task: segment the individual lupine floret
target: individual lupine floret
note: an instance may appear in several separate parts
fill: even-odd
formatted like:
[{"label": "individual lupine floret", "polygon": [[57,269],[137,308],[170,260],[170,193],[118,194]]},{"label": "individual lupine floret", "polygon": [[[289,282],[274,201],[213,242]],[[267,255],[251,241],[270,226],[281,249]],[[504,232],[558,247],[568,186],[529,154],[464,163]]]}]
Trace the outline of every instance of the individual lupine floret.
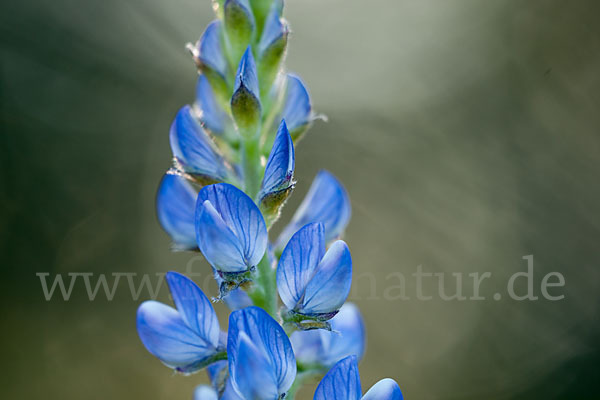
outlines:
[{"label": "individual lupine floret", "polygon": [[221,297],[245,283],[250,281],[250,275],[265,254],[267,243],[267,230],[262,214],[251,198],[234,186],[226,183],[205,186],[199,193],[196,205],[195,222],[197,243],[200,250],[216,272],[217,279],[220,283]]},{"label": "individual lupine floret", "polygon": [[211,133],[217,136],[224,136],[230,123],[230,118],[218,102],[212,87],[205,75],[200,75],[196,87],[196,100],[197,108],[199,111],[199,118],[202,123],[203,127]]},{"label": "individual lupine floret", "polygon": [[332,174],[322,169],[315,178],[307,194],[293,216],[291,222],[283,229],[276,242],[275,248],[277,253],[281,251],[295,232],[306,224],[314,222],[323,222],[325,229],[325,239],[328,243],[333,240],[341,236],[351,217],[351,207],[348,195],[344,187]]},{"label": "individual lupine floret", "polygon": [[266,19],[263,32],[258,43],[257,51],[258,71],[260,78],[260,91],[263,95],[268,94],[277,74],[280,72],[281,65],[285,54],[289,32],[289,25],[281,16],[283,6],[281,0],[273,1],[269,14]]},{"label": "individual lupine floret", "polygon": [[244,139],[253,139],[257,136],[261,118],[261,108],[259,86],[255,62],[251,47],[249,45],[240,60],[235,79],[234,90],[231,100],[231,111],[239,132]]},{"label": "individual lupine floret", "polygon": [[295,166],[294,146],[291,137],[287,128],[285,120],[282,120],[277,132],[273,146],[265,167],[265,171],[260,191],[258,197],[258,203],[261,210],[266,219],[268,227],[279,217],[280,211],[285,202],[293,190],[295,183],[293,177]]},{"label": "individual lupine floret", "polygon": [[158,218],[161,225],[171,238],[173,242],[173,248],[179,250],[187,250],[197,248],[194,221],[194,217],[197,192],[187,180],[179,175],[169,174],[165,174],[162,179],[158,190],[156,202]]},{"label": "individual lupine floret", "polygon": [[230,180],[232,176],[232,172],[221,155],[219,154],[210,138],[203,129],[193,113],[191,106],[184,106],[177,114],[171,126],[170,133],[170,143],[174,158],[174,172],[184,175],[190,179],[200,184],[208,184]]},{"label": "individual lupine floret", "polygon": [[240,58],[243,52],[253,39],[256,31],[256,23],[253,12],[248,0],[226,0],[224,4],[224,23],[231,64],[234,65]]},{"label": "individual lupine floret", "polygon": [[293,332],[290,338],[297,361],[306,367],[323,368],[330,368],[338,361],[350,355],[355,355],[360,360],[364,353],[366,338],[364,322],[358,307],[351,303],[345,303],[337,315],[330,320],[332,331],[321,330],[299,331]]},{"label": "individual lupine floret", "polygon": [[300,329],[310,329],[321,328],[330,329],[330,325],[326,321],[334,317],[345,301],[350,291],[352,270],[352,262],[350,252],[345,242],[341,240],[334,242],[326,252],[324,228],[323,223],[312,223],[304,226],[289,241],[280,258],[276,274],[277,286],[280,297],[287,310],[283,312],[283,320],[293,323]]},{"label": "individual lupine floret", "polygon": [[313,111],[309,93],[301,79],[297,76],[290,73],[287,77],[285,100],[282,111],[282,116],[287,122],[292,138],[295,142],[299,140],[309,127],[315,116]]},{"label": "individual lupine floret", "polygon": [[356,400],[402,400],[403,396],[398,385],[394,380],[387,378],[381,380],[371,387],[371,388],[363,397],[356,356],[350,356],[338,362],[325,376],[319,384],[315,392],[313,400],[329,400],[333,399]]},{"label": "individual lupine floret", "polygon": [[137,313],[137,329],[141,340],[147,350],[169,367],[185,374],[193,373],[218,360],[226,357],[223,339],[223,335],[220,331],[218,319],[210,302],[196,284],[188,278],[178,273],[170,272],[165,276],[177,309],[156,301],[146,301],[139,306]]},{"label": "individual lupine floret", "polygon": [[232,385],[239,395],[245,399],[260,400],[276,400],[282,398],[291,386],[296,376],[296,363],[290,342],[282,327],[262,309],[255,306],[233,312],[230,317],[229,324],[227,352],[229,361],[229,372]]}]

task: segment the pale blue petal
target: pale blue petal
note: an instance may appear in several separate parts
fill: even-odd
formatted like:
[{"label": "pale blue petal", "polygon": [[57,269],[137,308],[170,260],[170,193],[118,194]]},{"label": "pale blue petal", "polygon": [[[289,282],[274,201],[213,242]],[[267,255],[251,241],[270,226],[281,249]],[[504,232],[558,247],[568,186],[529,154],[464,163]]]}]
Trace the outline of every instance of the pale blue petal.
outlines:
[{"label": "pale blue petal", "polygon": [[293,235],[286,247],[282,253],[278,266],[276,274],[278,292],[282,301],[290,310],[295,308],[303,297],[307,286],[325,253],[324,228],[322,223],[313,223],[306,225]]},{"label": "pale blue petal", "polygon": [[201,201],[199,196],[198,201],[199,206],[196,213],[196,231],[198,247],[209,263],[218,271],[231,272],[239,272],[247,270],[246,260],[244,254],[244,248],[239,239],[229,226],[225,223],[222,217],[209,200]]},{"label": "pale blue petal", "polygon": [[211,386],[205,385],[200,385],[195,388],[194,393],[193,399],[196,400],[219,400],[218,397],[218,393]]},{"label": "pale blue petal", "polygon": [[239,288],[228,293],[228,294],[223,300],[228,307],[231,311],[235,311],[241,309],[251,306],[253,303],[252,301],[245,291]]},{"label": "pale blue petal", "polygon": [[259,92],[259,84],[257,76],[256,66],[250,45],[248,47],[241,58],[236,75],[234,89],[234,98],[237,92],[246,91],[251,93],[256,99],[260,99]]},{"label": "pale blue petal", "polygon": [[221,21],[215,20],[209,24],[199,41],[198,49],[201,62],[218,73],[222,76],[225,77],[227,73],[227,62],[221,44],[221,30],[222,28]]},{"label": "pale blue petal", "polygon": [[196,91],[196,102],[201,110],[200,119],[205,128],[211,132],[219,135],[224,133],[226,121],[228,117],[226,113],[217,102],[214,92],[208,80],[204,75],[199,75]]},{"label": "pale blue petal", "polygon": [[275,42],[279,40],[288,33],[288,27],[280,17],[281,11],[275,3],[269,13],[265,21],[265,26],[258,45],[258,54],[261,55],[270,46]]},{"label": "pale blue petal", "polygon": [[323,352],[322,363],[325,365],[332,365],[341,359],[350,355],[354,355],[360,360],[364,353],[366,341],[366,335],[364,321],[357,306],[351,303],[346,303],[341,308],[338,314],[330,320],[332,331],[318,330],[321,335],[323,346]]},{"label": "pale blue petal", "polygon": [[312,107],[309,94],[304,84],[300,78],[293,74],[288,74],[286,94],[286,98],[282,113],[282,116],[288,125],[288,129],[292,132],[304,126],[310,122],[312,117]]},{"label": "pale blue petal", "polygon": [[181,176],[167,174],[163,177],[158,190],[157,199],[157,213],[159,221],[164,230],[169,234],[176,246],[185,249],[191,249],[196,247],[194,220],[195,205],[197,193],[191,185]]},{"label": "pale blue petal", "polygon": [[335,239],[342,234],[350,219],[351,213],[351,209],[349,197],[345,189],[339,181],[330,173],[322,169],[315,178],[306,196],[295,213],[289,225],[283,230],[278,239],[276,248],[281,249],[285,246],[293,234],[301,227],[308,223],[315,222],[322,222],[325,227],[325,236],[327,243]]},{"label": "pale blue petal", "polygon": [[306,286],[304,298],[302,300],[302,304],[298,311],[304,314],[317,314],[328,313],[339,309],[345,301],[349,293],[351,285],[352,263],[350,252],[345,242],[339,240],[332,244],[318,266],[316,272],[309,282]]},{"label": "pale blue petal", "polygon": [[398,385],[394,380],[389,378],[385,378],[376,383],[362,398],[362,400],[403,400],[403,396],[400,389]]},{"label": "pale blue petal", "polygon": [[257,348],[252,341],[244,332],[240,332],[237,342],[236,362],[230,368],[232,383],[239,395],[246,399],[257,400],[274,400],[279,398],[278,385],[277,378],[268,358],[262,349]]},{"label": "pale blue petal", "polygon": [[216,210],[224,222],[236,236],[241,244],[245,260],[248,267],[256,266],[262,258],[265,252],[267,245],[267,232],[264,219],[260,211],[252,199],[243,192],[232,185],[223,183],[206,186],[200,191],[198,198],[197,207],[205,201],[209,200]]},{"label": "pale blue petal", "polygon": [[313,330],[298,330],[293,332],[290,337],[290,341],[292,345],[295,356],[298,362],[306,365],[319,364],[323,364],[322,359],[324,354],[322,338],[321,337],[321,332],[332,333],[321,329],[317,329]]},{"label": "pale blue petal", "polygon": [[231,382],[231,379],[228,379],[225,386],[225,389],[220,400],[246,400],[240,396],[236,391],[233,386]]},{"label": "pale blue petal", "polygon": [[214,355],[216,350],[212,344],[199,336],[187,326],[177,311],[171,307],[155,301],[146,301],[139,306],[137,313],[137,330],[141,340],[148,351],[168,366],[188,372],[193,372],[189,367]]},{"label": "pale blue petal", "polygon": [[219,344],[219,337],[220,333],[219,322],[211,303],[198,286],[189,278],[179,273],[171,271],[167,273],[166,278],[174,302],[181,317],[188,327],[192,329],[199,336],[216,348]]},{"label": "pale blue petal", "polygon": [[225,360],[221,360],[207,366],[207,374],[210,380],[213,387],[217,387],[221,374],[225,373],[228,368],[228,362]]},{"label": "pale blue petal", "polygon": [[243,331],[247,335],[253,344],[269,359],[277,381],[278,393],[283,394],[291,387],[296,375],[296,363],[290,342],[282,327],[262,309],[253,306],[234,312],[230,315],[229,326],[228,345],[227,349],[231,372],[233,367],[240,361],[238,357],[237,339]]},{"label": "pale blue petal", "polygon": [[317,386],[313,400],[329,400],[333,399],[348,400],[360,400],[362,392],[356,357],[350,356],[338,362],[326,375]]},{"label": "pale blue petal", "polygon": [[170,144],[174,156],[188,173],[205,175],[218,180],[224,180],[226,176],[226,172],[222,157],[216,152],[210,139],[194,116],[191,107],[186,105],[177,114],[171,126],[170,133]]},{"label": "pale blue petal", "polygon": [[265,169],[264,177],[262,183],[259,198],[268,193],[288,188],[292,182],[295,164],[294,148],[292,140],[284,120],[282,120],[278,129]]}]

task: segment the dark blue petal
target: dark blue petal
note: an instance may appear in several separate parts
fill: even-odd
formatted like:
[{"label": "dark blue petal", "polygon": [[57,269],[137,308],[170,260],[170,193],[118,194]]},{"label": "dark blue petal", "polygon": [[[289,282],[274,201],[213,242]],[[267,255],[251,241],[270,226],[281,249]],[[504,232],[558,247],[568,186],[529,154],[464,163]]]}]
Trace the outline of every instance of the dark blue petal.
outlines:
[{"label": "dark blue petal", "polygon": [[403,396],[400,389],[398,385],[394,380],[389,378],[385,378],[376,383],[362,398],[362,400],[403,400]]},{"label": "dark blue petal", "polygon": [[164,304],[154,301],[146,301],[139,306],[137,313],[137,330],[142,342],[149,352],[158,358],[167,366],[188,372],[193,372],[193,365],[214,355],[216,350],[212,344],[199,336],[191,329],[187,325],[176,310]]},{"label": "dark blue petal", "polygon": [[288,226],[283,230],[278,239],[276,248],[281,249],[285,246],[292,235],[301,227],[312,222],[322,222],[325,227],[325,236],[327,243],[340,236],[350,220],[351,212],[350,200],[346,191],[340,182],[330,173],[322,169],[317,175],[312,184],[306,196],[297,210]]},{"label": "dark blue petal", "polygon": [[198,246],[205,258],[216,270],[227,272],[241,272],[248,269],[243,245],[239,239],[229,226],[223,220],[221,216],[208,199],[201,203],[199,198],[196,216],[196,233]]},{"label": "dark blue petal", "polygon": [[222,157],[215,150],[211,140],[198,122],[193,114],[190,106],[184,106],[177,114],[172,124],[170,132],[170,144],[174,156],[188,173],[204,175],[217,180],[225,180],[227,174]]},{"label": "dark blue petal", "polygon": [[218,394],[214,388],[210,386],[206,385],[200,385],[195,388],[194,393],[193,399],[196,400],[219,400],[218,398]]},{"label": "dark blue petal", "polygon": [[237,339],[237,344],[236,361],[230,369],[232,383],[238,394],[246,399],[259,400],[274,400],[279,398],[278,385],[277,378],[268,358],[264,351],[253,344],[253,341],[242,331]]},{"label": "dark blue petal", "polygon": [[198,81],[196,91],[196,101],[201,111],[200,115],[200,119],[205,128],[211,132],[220,135],[224,133],[226,123],[228,116],[218,103],[216,99],[215,94],[208,80],[204,75],[200,75]]},{"label": "dark blue petal", "polygon": [[248,46],[241,59],[237,70],[234,89],[234,98],[236,92],[243,90],[249,91],[256,99],[260,98],[259,93],[259,84],[257,76],[255,61],[250,46]]},{"label": "dark blue petal", "polygon": [[258,45],[258,54],[262,55],[272,44],[281,39],[288,34],[288,27],[281,18],[281,10],[276,1],[272,7],[265,21],[265,26]]},{"label": "dark blue petal", "polygon": [[356,357],[350,356],[340,361],[326,374],[317,387],[313,400],[329,400],[333,399],[354,400],[360,400],[362,392]]},{"label": "dark blue petal", "polygon": [[230,372],[233,376],[236,366],[241,360],[238,354],[238,339],[242,332],[248,336],[253,344],[269,360],[277,381],[278,393],[283,394],[291,387],[296,375],[296,363],[290,342],[282,327],[262,309],[253,306],[231,313],[229,322],[228,345],[227,349],[230,366]]},{"label": "dark blue petal", "polygon": [[283,303],[291,310],[296,308],[303,298],[306,288],[325,253],[324,228],[323,224],[319,223],[313,223],[306,225],[293,236],[284,250],[280,258],[276,274],[278,291]]},{"label": "dark blue petal", "polygon": [[218,213],[224,222],[235,235],[241,244],[245,260],[248,267],[256,266],[262,258],[265,252],[267,245],[267,232],[265,222],[260,211],[251,198],[243,192],[232,185],[223,183],[206,186],[200,191],[196,207],[197,211],[196,216],[197,221],[196,228],[199,229],[199,223],[198,218],[200,214],[198,210],[202,208],[203,203],[208,200]]},{"label": "dark blue petal", "polygon": [[312,115],[312,107],[309,94],[301,79],[297,76],[292,74],[288,74],[285,105],[282,112],[282,116],[286,121],[289,131],[293,132],[304,127],[311,121]]},{"label": "dark blue petal", "polygon": [[332,244],[318,266],[315,273],[311,278],[306,287],[302,303],[298,310],[301,314],[311,315],[329,313],[338,310],[344,303],[349,293],[351,285],[352,269],[352,262],[350,252],[345,242],[339,240]]},{"label": "dark blue petal", "polygon": [[295,164],[294,149],[293,143],[284,119],[280,125],[271,151],[266,165],[259,198],[269,193],[285,189],[289,187],[292,182]]},{"label": "dark blue petal", "polygon": [[211,303],[201,290],[192,280],[181,274],[172,271],[167,273],[166,277],[174,302],[181,317],[188,327],[192,329],[195,333],[216,348],[218,347],[220,330],[219,326],[219,322]]},{"label": "dark blue petal", "polygon": [[221,32],[222,28],[221,21],[215,20],[209,24],[199,41],[198,46],[199,58],[202,63],[212,69],[223,77],[225,77],[227,73],[227,63],[221,43]]},{"label": "dark blue petal", "polygon": [[164,230],[170,235],[176,246],[185,249],[191,249],[196,247],[194,220],[195,205],[197,194],[193,187],[181,176],[167,174],[162,179],[157,196],[157,212],[159,221]]}]

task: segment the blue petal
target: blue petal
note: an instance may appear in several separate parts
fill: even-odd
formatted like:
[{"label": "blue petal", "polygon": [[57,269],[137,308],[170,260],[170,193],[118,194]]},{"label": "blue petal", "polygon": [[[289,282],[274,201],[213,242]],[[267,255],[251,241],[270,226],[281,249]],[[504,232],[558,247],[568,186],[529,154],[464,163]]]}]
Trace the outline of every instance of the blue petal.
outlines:
[{"label": "blue petal", "polygon": [[230,373],[233,374],[237,364],[242,360],[238,354],[238,338],[243,331],[260,352],[269,360],[277,381],[278,393],[283,394],[291,387],[296,375],[296,363],[290,342],[282,327],[262,309],[253,306],[231,313],[229,323],[228,345],[227,349],[230,366]]},{"label": "blue petal", "polygon": [[219,337],[220,333],[219,322],[211,303],[201,290],[192,280],[181,274],[172,271],[167,273],[166,277],[174,302],[181,317],[188,327],[192,329],[195,333],[216,348],[219,344]]},{"label": "blue petal", "polygon": [[200,75],[198,81],[196,91],[196,100],[198,105],[201,110],[200,119],[205,128],[215,134],[223,134],[225,129],[225,124],[228,117],[224,110],[220,106],[217,101],[213,90],[208,80],[204,75]]},{"label": "blue petal", "polygon": [[225,372],[228,368],[228,363],[225,359],[211,364],[207,368],[207,374],[210,380],[213,387],[217,387],[219,383],[219,378],[221,374]]},{"label": "blue petal", "polygon": [[200,385],[195,388],[194,393],[193,399],[196,400],[219,400],[218,397],[218,393],[211,386],[205,385]]},{"label": "blue petal", "polygon": [[[198,196],[196,218],[197,219],[199,215],[198,210],[205,201],[209,200],[216,210],[224,222],[235,235],[241,244],[245,260],[248,267],[256,266],[262,258],[265,252],[267,245],[267,232],[265,222],[260,211],[252,199],[243,192],[232,185],[223,183],[213,185],[205,186],[200,192]],[[199,224],[197,220],[196,226],[198,230]]]},{"label": "blue petal", "polygon": [[288,125],[288,129],[293,132],[309,123],[312,117],[312,107],[309,94],[305,86],[300,78],[293,74],[288,74],[286,94],[286,99],[281,116],[285,119]]},{"label": "blue petal", "polygon": [[239,288],[232,291],[223,299],[225,303],[231,311],[236,311],[250,306],[254,303],[252,301],[245,291]]},{"label": "blue petal", "polygon": [[340,236],[350,220],[351,212],[350,200],[346,191],[340,182],[330,173],[322,169],[315,178],[306,196],[297,210],[288,226],[283,230],[278,239],[276,248],[283,249],[290,238],[298,229],[308,223],[315,222],[322,222],[325,227],[325,239],[328,242]]},{"label": "blue petal", "polygon": [[274,43],[288,34],[288,28],[286,24],[284,24],[280,16],[281,12],[280,6],[275,1],[266,19],[264,29],[258,45],[258,54],[262,55],[265,50]]},{"label": "blue petal", "polygon": [[362,400],[403,400],[403,396],[400,389],[398,385],[394,380],[389,378],[385,378],[376,383],[362,398]]},{"label": "blue petal", "polygon": [[244,398],[240,397],[240,396],[236,391],[233,386],[231,382],[231,379],[228,379],[225,386],[225,389],[220,400],[245,400]]},{"label": "blue petal", "polygon": [[260,99],[259,92],[259,84],[257,76],[256,66],[252,51],[249,45],[241,58],[236,75],[234,89],[234,98],[237,92],[242,91],[249,91],[256,99]]},{"label": "blue petal", "polygon": [[350,291],[352,274],[352,262],[350,252],[345,242],[339,240],[332,244],[318,266],[316,272],[306,286],[305,292],[301,306],[297,309],[301,313],[310,315],[327,313],[338,310],[344,303]]},{"label": "blue petal", "polygon": [[223,77],[225,77],[227,73],[227,62],[221,44],[221,30],[222,28],[221,21],[215,20],[208,25],[205,31],[200,39],[198,44],[199,58],[201,62],[218,73]]},{"label": "blue petal", "polygon": [[241,272],[247,270],[246,260],[244,254],[244,249],[242,244],[237,236],[223,220],[221,216],[208,199],[201,203],[199,197],[196,218],[196,231],[198,246],[202,253],[210,264],[218,271],[231,272]]},{"label": "blue petal", "polygon": [[142,342],[149,352],[158,358],[169,367],[183,370],[188,373],[194,371],[187,369],[196,363],[214,355],[216,350],[213,345],[196,334],[193,330],[189,328],[176,310],[164,304],[154,301],[146,301],[139,306],[137,313],[137,330]]},{"label": "blue petal", "polygon": [[317,386],[313,400],[329,400],[333,399],[354,400],[360,400],[362,392],[356,357],[350,356],[338,362],[326,375]]},{"label": "blue petal", "polygon": [[295,164],[294,148],[292,140],[286,125],[285,120],[282,120],[277,132],[274,143],[267,162],[261,188],[261,192],[259,198],[268,193],[288,188],[292,182]]},{"label": "blue petal", "polygon": [[351,303],[346,303],[335,317],[330,320],[332,331],[327,331],[322,329],[306,331],[297,331],[292,334],[290,338],[296,359],[303,364],[319,364],[330,367],[340,360],[350,355],[356,355],[359,360],[364,353],[365,343],[365,331],[364,322],[357,307]]},{"label": "blue petal", "polygon": [[172,124],[170,132],[170,143],[173,154],[176,158],[183,166],[186,172],[203,175],[220,180],[224,180],[227,176],[222,157],[218,155],[214,148],[211,140],[204,131],[192,113],[191,106],[184,106],[177,114]]},{"label": "blue petal", "polygon": [[244,332],[240,332],[237,341],[236,363],[230,367],[232,383],[238,394],[247,399],[258,400],[273,400],[279,398],[278,385],[277,378],[268,358],[265,353],[254,345],[252,341]]},{"label": "blue petal", "polygon": [[195,205],[197,194],[193,187],[181,176],[167,174],[163,177],[158,190],[157,199],[157,212],[159,221],[165,231],[169,234],[176,246],[186,249],[196,248],[194,220]]},{"label": "blue petal", "polygon": [[325,253],[324,228],[322,223],[313,223],[306,225],[293,236],[284,250],[280,258],[276,274],[278,291],[283,303],[290,309],[295,309],[303,297],[307,286]]}]

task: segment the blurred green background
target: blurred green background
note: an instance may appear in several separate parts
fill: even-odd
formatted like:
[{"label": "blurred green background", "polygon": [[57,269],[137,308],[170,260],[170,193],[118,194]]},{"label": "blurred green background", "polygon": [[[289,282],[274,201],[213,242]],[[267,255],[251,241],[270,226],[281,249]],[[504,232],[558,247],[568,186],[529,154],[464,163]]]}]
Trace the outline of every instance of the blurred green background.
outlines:
[{"label": "blurred green background", "polygon": [[[290,70],[303,75],[317,110],[329,116],[329,123],[318,122],[297,148],[297,190],[283,217],[287,221],[319,168],[328,168],[345,183],[353,201],[353,218],[346,234],[356,266],[352,299],[361,307],[368,327],[368,349],[360,367],[364,389],[386,375],[398,380],[407,399],[599,399],[600,211],[600,4],[596,1],[484,0],[288,0],[286,13],[293,30],[287,62]],[[168,239],[155,220],[154,199],[159,179],[169,164],[168,128],[178,107],[193,100],[196,72],[183,44],[196,40],[213,16],[208,0],[36,0],[2,0],[1,23],[0,252],[2,259],[1,397],[8,399],[191,399],[192,387],[206,379],[203,372],[188,378],[174,375],[146,352],[137,337],[134,318],[137,305],[123,280],[113,301],[88,299],[83,285],[76,285],[71,300],[45,301],[36,272],[92,272],[96,273],[185,271],[187,265],[206,275],[208,267],[188,253],[170,253]],[[410,275],[420,264],[427,272],[493,272],[486,295],[502,289],[509,275],[526,268],[521,256],[534,254],[536,291],[545,272],[560,271],[566,278],[563,301],[391,301],[380,298],[391,272]],[[300,392],[302,399],[312,399],[312,388]],[[225,308],[219,305],[222,326],[226,324]],[[214,295],[216,287],[202,285]]]}]

